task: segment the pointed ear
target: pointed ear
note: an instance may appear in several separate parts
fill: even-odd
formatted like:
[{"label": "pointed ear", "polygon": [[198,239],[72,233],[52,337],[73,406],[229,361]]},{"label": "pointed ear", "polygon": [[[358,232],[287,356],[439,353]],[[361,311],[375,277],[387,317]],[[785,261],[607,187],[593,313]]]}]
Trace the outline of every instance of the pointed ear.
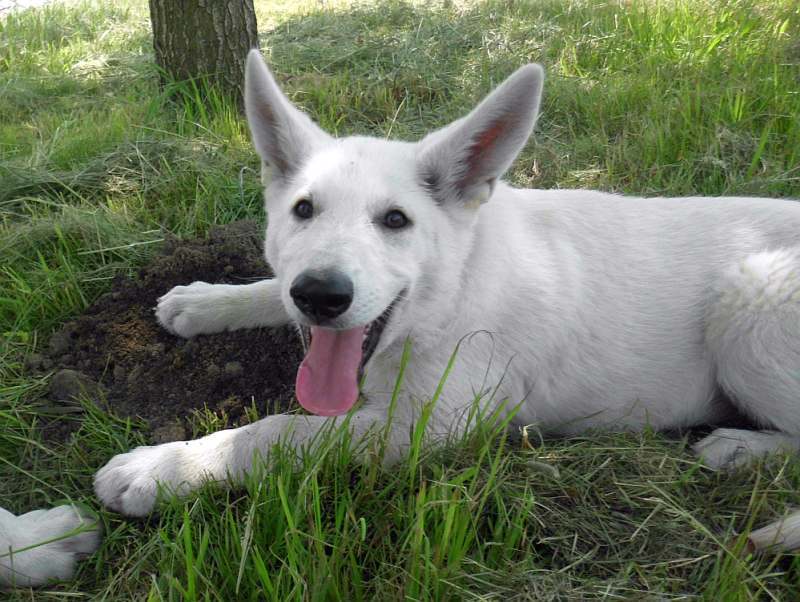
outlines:
[{"label": "pointed ear", "polygon": [[330,140],[329,136],[313,123],[309,117],[293,106],[279,88],[257,49],[252,49],[247,58],[245,80],[245,110],[254,145],[263,162],[271,168],[272,174],[284,179],[292,176],[309,156],[315,147],[321,146]]},{"label": "pointed ear", "polygon": [[419,142],[417,157],[419,174],[425,186],[440,204],[453,201],[476,205],[488,199],[498,178],[503,175],[526,143],[537,118],[544,77],[543,69],[539,65],[530,64],[519,69],[497,88],[469,115],[430,135]]}]

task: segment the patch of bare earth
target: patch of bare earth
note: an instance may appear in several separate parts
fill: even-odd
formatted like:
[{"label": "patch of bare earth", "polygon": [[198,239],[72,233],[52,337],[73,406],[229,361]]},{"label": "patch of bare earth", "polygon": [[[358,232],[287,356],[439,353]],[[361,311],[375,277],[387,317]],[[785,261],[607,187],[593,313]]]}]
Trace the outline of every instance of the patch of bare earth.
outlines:
[{"label": "patch of bare earth", "polygon": [[68,323],[52,337],[46,354],[28,359],[32,369],[54,371],[49,394],[51,401],[67,403],[81,390],[117,416],[141,418],[151,427],[155,443],[179,439],[191,435],[186,421],[193,411],[204,407],[226,418],[228,425],[236,426],[250,421],[245,409],[254,404],[260,416],[292,407],[295,374],[303,353],[295,330],[291,327],[235,331],[183,340],[168,333],[158,325],[153,310],[159,297],[175,286],[199,280],[215,283],[248,283],[271,275],[262,255],[263,229],[254,222],[244,221],[214,228],[205,240],[168,240],[160,256],[141,269],[136,278],[118,278],[110,291],[98,299],[83,315]]}]

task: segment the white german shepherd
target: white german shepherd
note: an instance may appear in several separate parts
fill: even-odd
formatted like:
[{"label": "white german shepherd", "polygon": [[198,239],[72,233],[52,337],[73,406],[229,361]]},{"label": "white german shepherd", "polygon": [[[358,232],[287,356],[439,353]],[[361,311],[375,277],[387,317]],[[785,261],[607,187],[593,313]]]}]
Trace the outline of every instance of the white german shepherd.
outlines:
[{"label": "white german shepherd", "polygon": [[[544,433],[568,435],[590,429],[672,429],[720,421],[733,405],[767,430],[717,429],[695,447],[710,467],[737,466],[770,451],[800,449],[800,204],[791,201],[748,198],[631,198],[584,190],[519,190],[499,180],[527,141],[536,120],[544,74],[538,65],[523,66],[467,116],[415,143],[360,137],[333,139],[295,108],[280,91],[258,52],[252,51],[247,62],[246,109],[254,144],[263,162],[267,215],[266,257],[277,277],[241,287],[198,282],[174,288],[158,301],[157,317],[167,329],[181,336],[296,322],[310,337],[310,346],[297,374],[296,397],[313,415],[275,415],[245,427],[217,432],[197,440],[139,448],[114,458],[95,475],[96,494],[107,507],[134,517],[152,512],[161,485],[182,496],[209,480],[238,480],[252,468],[254,456],[281,440],[299,447],[312,442],[322,426],[341,422],[350,411],[349,427],[358,440],[374,427],[384,429],[405,339],[412,340],[412,352],[388,436],[390,461],[399,458],[408,446],[409,427],[434,391],[457,344],[460,350],[426,429],[433,439],[460,434],[470,425],[466,415],[476,400],[488,413],[505,403],[517,426],[534,424]],[[800,533],[789,520],[752,534],[753,545],[792,547],[800,542]],[[364,403],[354,412],[362,370]]]}]

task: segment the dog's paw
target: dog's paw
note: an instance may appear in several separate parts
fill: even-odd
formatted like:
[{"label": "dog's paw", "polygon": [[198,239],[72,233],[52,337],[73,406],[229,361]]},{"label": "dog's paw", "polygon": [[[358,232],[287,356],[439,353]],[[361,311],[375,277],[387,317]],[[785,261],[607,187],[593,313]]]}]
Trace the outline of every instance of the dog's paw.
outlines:
[{"label": "dog's paw", "polygon": [[47,510],[36,510],[17,517],[5,512],[0,520],[4,531],[11,537],[11,550],[0,550],[0,583],[22,587],[38,586],[55,581],[63,581],[72,578],[77,561],[91,554],[98,548],[101,538],[101,530],[95,518],[70,505],[65,505]]},{"label": "dog's paw", "polygon": [[190,442],[174,442],[155,446],[143,446],[126,453],[115,456],[95,474],[94,485],[96,495],[106,507],[128,516],[144,516],[152,511],[158,499],[160,491],[169,494],[181,495],[191,489],[185,478],[189,473],[185,451]]},{"label": "dog's paw", "polygon": [[190,338],[199,334],[210,334],[225,331],[226,324],[220,319],[224,314],[225,295],[221,293],[225,285],[216,285],[198,281],[188,285],[175,287],[158,299],[156,310],[156,316],[160,324],[167,330],[172,333],[185,338]]},{"label": "dog's paw", "polygon": [[800,441],[797,437],[774,431],[759,431],[739,429],[720,428],[715,430],[709,435],[693,445],[693,450],[701,459],[706,466],[715,470],[724,469],[731,469],[744,466],[771,453],[797,451]]}]

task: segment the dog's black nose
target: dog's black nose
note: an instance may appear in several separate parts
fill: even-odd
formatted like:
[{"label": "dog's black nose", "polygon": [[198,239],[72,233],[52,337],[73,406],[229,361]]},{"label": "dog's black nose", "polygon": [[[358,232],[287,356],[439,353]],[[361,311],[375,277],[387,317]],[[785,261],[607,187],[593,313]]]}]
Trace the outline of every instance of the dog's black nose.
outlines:
[{"label": "dog's black nose", "polygon": [[290,294],[295,304],[305,315],[319,323],[336,317],[344,313],[352,303],[353,297],[353,283],[347,276],[335,271],[320,273],[303,272],[293,282],[290,290]]}]

